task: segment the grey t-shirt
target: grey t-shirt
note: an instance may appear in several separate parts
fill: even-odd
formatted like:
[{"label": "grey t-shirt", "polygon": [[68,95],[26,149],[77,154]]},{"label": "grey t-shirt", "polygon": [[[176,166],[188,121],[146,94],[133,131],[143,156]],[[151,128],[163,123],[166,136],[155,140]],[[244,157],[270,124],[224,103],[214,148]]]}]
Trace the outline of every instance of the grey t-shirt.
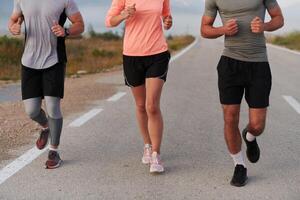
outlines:
[{"label": "grey t-shirt", "polygon": [[267,55],[266,44],[264,33],[256,34],[258,33],[252,33],[251,28],[251,21],[257,16],[264,20],[265,18],[266,9],[272,8],[278,5],[276,0],[210,0],[205,0],[205,11],[204,15],[211,17],[216,17],[218,11],[220,15],[223,23],[223,24],[230,19],[234,18],[237,19],[238,27],[239,30],[237,34],[233,36],[225,36],[225,47],[223,55],[228,57],[243,61],[254,62],[264,62],[268,61]]},{"label": "grey t-shirt", "polygon": [[64,43],[64,38],[58,38],[52,33],[51,28],[53,25],[54,21],[59,22],[60,25],[63,26],[65,22],[67,17],[71,16],[79,11],[76,4],[73,0],[14,0],[14,8],[13,12],[21,14],[24,16],[25,26],[25,47],[21,62],[24,66],[35,69],[43,69],[48,68],[54,65],[59,62],[66,62],[65,48]]}]

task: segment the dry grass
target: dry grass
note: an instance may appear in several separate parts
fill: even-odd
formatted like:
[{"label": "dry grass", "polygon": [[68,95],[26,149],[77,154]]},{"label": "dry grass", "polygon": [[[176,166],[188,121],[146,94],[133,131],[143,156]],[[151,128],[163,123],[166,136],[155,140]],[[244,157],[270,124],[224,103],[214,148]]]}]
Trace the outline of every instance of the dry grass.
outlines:
[{"label": "dry grass", "polygon": [[[105,33],[103,34],[96,34],[90,38],[84,38],[70,39],[66,41],[68,58],[67,75],[75,74],[79,71],[83,70],[89,73],[99,73],[118,65],[122,64],[122,39],[112,33]],[[23,41],[20,39],[5,37],[0,37],[0,80],[16,80],[20,79],[20,61],[23,49]],[[168,41],[171,52],[177,51],[194,41],[194,37],[189,35],[184,36],[169,36]]]},{"label": "dry grass", "polygon": [[20,68],[19,64],[20,60],[23,50],[23,42],[19,39],[5,37],[0,37],[0,79],[3,80],[18,80],[20,76],[20,71],[19,73]]},{"label": "dry grass", "polygon": [[274,44],[286,47],[290,49],[296,50],[300,50],[300,32],[293,32],[286,35],[280,36],[269,37],[269,42],[273,43]]},{"label": "dry grass", "polygon": [[195,39],[195,37],[190,35],[184,35],[182,36],[168,36],[168,40],[169,50],[172,52],[177,51],[183,48],[194,41]]}]

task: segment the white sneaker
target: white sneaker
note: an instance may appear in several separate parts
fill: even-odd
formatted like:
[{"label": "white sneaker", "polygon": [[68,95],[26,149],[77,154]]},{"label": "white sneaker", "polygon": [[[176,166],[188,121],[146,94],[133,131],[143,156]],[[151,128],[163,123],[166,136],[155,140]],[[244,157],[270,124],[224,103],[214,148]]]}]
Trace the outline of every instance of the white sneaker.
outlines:
[{"label": "white sneaker", "polygon": [[157,152],[153,152],[152,155],[150,169],[150,173],[160,173],[164,172],[164,168],[159,154]]},{"label": "white sneaker", "polygon": [[145,144],[144,149],[144,151],[142,159],[142,163],[145,164],[149,164],[151,163],[152,147],[150,144]]}]

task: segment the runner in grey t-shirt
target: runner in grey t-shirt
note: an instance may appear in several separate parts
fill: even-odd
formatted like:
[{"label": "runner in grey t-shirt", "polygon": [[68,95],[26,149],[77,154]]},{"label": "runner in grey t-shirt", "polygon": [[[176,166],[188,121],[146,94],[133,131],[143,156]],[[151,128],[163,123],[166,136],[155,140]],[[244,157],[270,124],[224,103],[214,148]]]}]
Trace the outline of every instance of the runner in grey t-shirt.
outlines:
[{"label": "runner in grey t-shirt", "polygon": [[251,30],[251,21],[257,17],[258,17],[264,22],[266,9],[271,9],[278,6],[276,0],[245,0],[241,1],[231,0],[207,0],[206,2],[205,11],[204,15],[215,18],[218,10],[224,25],[227,21],[231,19],[235,19],[238,27],[238,32],[234,37],[226,36],[225,34],[225,47],[223,55],[239,60],[253,62],[262,62],[267,61],[266,43],[263,31],[260,33],[253,33]]},{"label": "runner in grey t-shirt", "polygon": [[61,41],[53,34],[51,29],[55,24],[53,23],[60,22],[63,27],[66,18],[71,16],[79,12],[78,8],[73,0],[61,0],[53,2],[53,0],[43,0],[43,3],[39,0],[15,0],[13,13],[21,15],[25,18],[25,35],[26,39],[25,48],[22,59],[22,63],[24,66],[36,69],[43,69],[51,67],[59,61],[66,61],[65,54],[64,52],[59,52],[64,48]]},{"label": "runner in grey t-shirt", "polygon": [[[51,137],[50,148],[45,168],[52,169],[59,167],[62,162],[58,152],[58,148],[60,141],[60,137],[63,123],[63,119],[60,106],[60,102],[64,94],[64,85],[65,67],[67,60],[65,46],[65,37],[69,35],[77,35],[83,32],[84,28],[82,17],[74,1],[72,0],[14,0],[14,9],[9,22],[9,30],[14,35],[19,35],[21,32],[21,26],[24,21],[25,27],[25,47],[22,59],[22,98],[25,106],[25,110],[30,118],[42,126],[41,133],[36,143],[37,149],[42,149],[47,146],[49,133]],[[68,29],[63,28],[68,17],[72,24]],[[45,104],[47,112],[47,116],[41,107],[42,99],[45,99]]]},{"label": "runner in grey t-shirt", "polygon": [[[256,139],[264,130],[267,113],[267,108],[269,105],[269,97],[271,89],[271,73],[268,61],[266,49],[266,43],[264,35],[264,31],[273,31],[282,27],[284,22],[281,10],[276,0],[205,0],[205,11],[202,19],[201,30],[202,36],[206,38],[216,38],[225,35],[225,49],[217,67],[218,75],[218,82],[220,101],[223,107],[224,119],[224,133],[228,149],[233,159],[235,166],[234,174],[231,181],[231,185],[236,186],[244,186],[247,181],[247,172],[241,148],[241,136],[239,126],[240,104],[244,95],[249,107],[249,122],[246,128],[243,130],[242,135],[247,147],[247,157],[250,162],[255,163],[260,159],[260,150]],[[220,28],[213,25],[218,11],[224,24]],[[265,15],[266,9],[272,18],[269,22],[265,22]]]}]

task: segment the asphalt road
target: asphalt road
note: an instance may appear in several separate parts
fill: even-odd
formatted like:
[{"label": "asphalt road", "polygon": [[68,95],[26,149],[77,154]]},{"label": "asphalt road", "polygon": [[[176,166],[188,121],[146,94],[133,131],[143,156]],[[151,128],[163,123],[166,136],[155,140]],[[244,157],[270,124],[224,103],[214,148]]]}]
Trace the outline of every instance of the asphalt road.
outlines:
[{"label": "asphalt road", "polygon": [[[273,88],[267,128],[264,135],[258,139],[262,153],[260,162],[253,164],[247,163],[249,179],[248,185],[242,188],[236,188],[229,185],[233,170],[233,163],[227,152],[222,132],[223,126],[222,115],[217,92],[217,81],[216,66],[222,51],[223,45],[220,40],[201,40],[185,54],[171,63],[167,83],[164,89],[162,102],[165,124],[164,139],[162,149],[162,155],[166,168],[166,174],[153,176],[149,174],[149,167],[142,165],[140,161],[143,147],[135,119],[133,99],[128,88],[124,87],[121,73],[98,80],[119,85],[119,91],[128,93],[118,100],[95,102],[95,108],[104,109],[94,117],[79,127],[70,127],[69,124],[83,113],[66,120],[62,138],[61,155],[65,164],[59,169],[50,171],[42,169],[47,155],[43,154],[0,185],[0,199],[103,199],[107,200],[140,199],[159,199],[163,200],[200,199],[257,200],[261,199],[284,200],[300,200],[300,115],[285,100],[281,95],[288,95],[300,102],[299,78],[300,74],[300,55],[274,48],[269,48],[270,62],[273,74]],[[240,127],[243,128],[247,123],[247,107],[243,101]],[[87,108],[87,112],[94,108]]]}]

